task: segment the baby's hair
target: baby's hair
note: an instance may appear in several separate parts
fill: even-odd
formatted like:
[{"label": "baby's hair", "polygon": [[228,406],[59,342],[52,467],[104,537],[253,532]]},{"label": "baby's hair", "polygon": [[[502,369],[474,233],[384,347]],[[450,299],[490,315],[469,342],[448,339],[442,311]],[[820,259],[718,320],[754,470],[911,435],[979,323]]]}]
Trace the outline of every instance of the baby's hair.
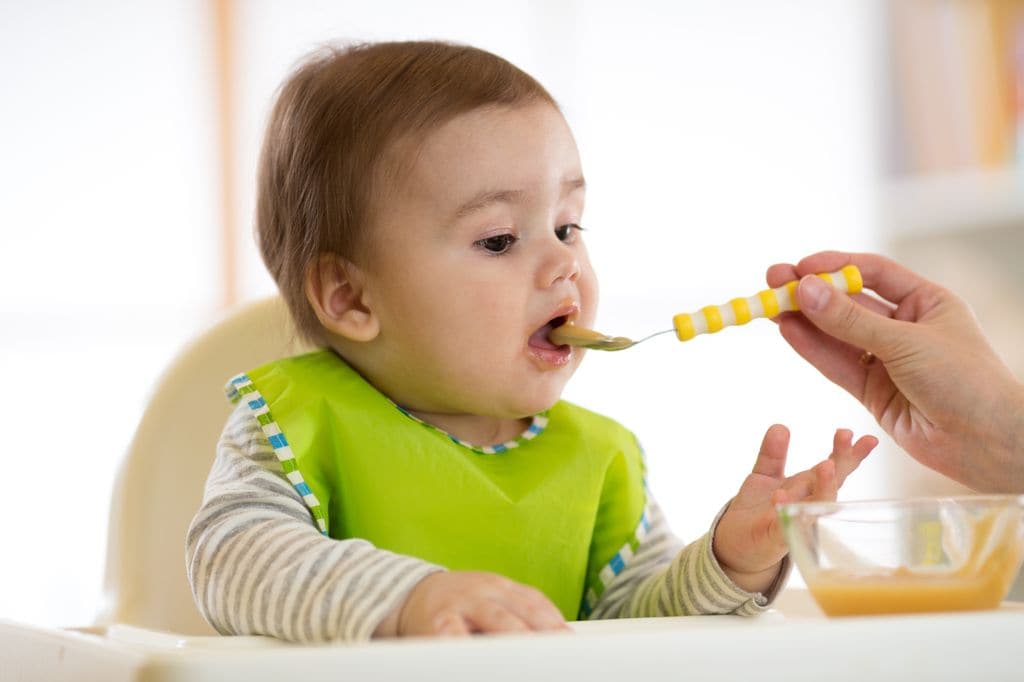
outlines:
[{"label": "baby's hair", "polygon": [[473,47],[438,41],[372,43],[319,49],[303,61],[282,86],[270,116],[258,169],[255,228],[262,256],[292,314],[299,336],[318,344],[324,341],[321,325],[305,296],[304,281],[308,268],[317,266],[323,254],[335,254],[356,263],[369,247],[367,229],[374,203],[386,195],[386,182],[396,180],[414,151],[398,143],[416,144],[425,134],[460,114],[487,106],[515,106],[540,101],[556,105],[551,96],[536,80],[501,57]]}]

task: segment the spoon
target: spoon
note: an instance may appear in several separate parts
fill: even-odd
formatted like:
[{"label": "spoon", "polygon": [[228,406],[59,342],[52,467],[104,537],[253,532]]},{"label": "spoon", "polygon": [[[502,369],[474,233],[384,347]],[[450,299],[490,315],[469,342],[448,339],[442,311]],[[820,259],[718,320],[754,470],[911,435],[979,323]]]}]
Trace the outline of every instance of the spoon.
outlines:
[{"label": "spoon", "polygon": [[[741,325],[758,318],[772,318],[783,312],[799,310],[794,292],[799,280],[793,280],[777,288],[764,290],[746,298],[736,298],[723,305],[710,305],[692,313],[681,313],[673,316],[673,328],[662,330],[636,340],[621,336],[611,336],[569,323],[557,327],[548,334],[549,341],[556,345],[567,345],[597,350],[612,351],[627,349],[655,336],[675,331],[679,341],[687,341],[700,334],[717,332],[728,326]],[[837,289],[849,294],[856,294],[862,290],[863,283],[860,271],[853,265],[848,265],[839,271],[817,275]]]}]

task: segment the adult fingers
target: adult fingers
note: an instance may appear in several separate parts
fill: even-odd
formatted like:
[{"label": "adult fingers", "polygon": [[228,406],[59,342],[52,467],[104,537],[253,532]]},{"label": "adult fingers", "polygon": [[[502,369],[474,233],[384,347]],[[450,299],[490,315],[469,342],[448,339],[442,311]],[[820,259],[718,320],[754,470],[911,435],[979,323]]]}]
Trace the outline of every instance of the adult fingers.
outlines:
[{"label": "adult fingers", "polygon": [[832,272],[850,264],[857,266],[861,273],[864,287],[874,291],[887,300],[898,304],[923,286],[936,286],[911,270],[888,258],[877,254],[865,253],[849,253],[834,251],[827,251],[814,254],[803,259],[795,265],[795,272],[800,277],[821,272]]},{"label": "adult fingers", "polygon": [[788,282],[799,279],[800,275],[798,274],[794,265],[790,264],[774,264],[767,269],[766,276],[766,282],[769,287],[774,288],[782,286]]},{"label": "adult fingers", "polygon": [[894,318],[897,309],[895,305],[866,293],[860,293],[848,296],[856,303],[881,316],[890,318]]},{"label": "adult fingers", "polygon": [[[769,287],[775,288],[780,287],[790,282],[801,279],[802,274],[798,273],[795,266],[788,264],[774,264],[767,269],[766,280]],[[850,295],[857,302],[872,311],[892,318],[897,306],[866,293],[858,293]],[[795,315],[799,313],[783,313],[773,319],[777,320],[787,315]],[[820,274],[816,272],[812,274]]]},{"label": "adult fingers", "polygon": [[874,312],[850,299],[817,277],[805,276],[798,285],[796,295],[804,316],[820,329],[830,335],[849,344],[872,352],[880,357],[883,361],[887,359],[889,349],[899,344],[906,331],[907,323],[894,320]]}]

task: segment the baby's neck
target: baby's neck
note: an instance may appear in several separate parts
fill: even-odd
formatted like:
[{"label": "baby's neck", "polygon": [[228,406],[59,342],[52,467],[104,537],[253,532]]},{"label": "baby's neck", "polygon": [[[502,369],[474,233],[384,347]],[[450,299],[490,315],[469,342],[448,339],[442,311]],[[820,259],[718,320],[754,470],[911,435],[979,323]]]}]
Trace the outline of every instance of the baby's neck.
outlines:
[{"label": "baby's neck", "polygon": [[529,427],[532,419],[506,419],[476,415],[456,414],[440,414],[409,410],[411,414],[424,421],[467,443],[479,446],[488,446],[506,442],[516,439]]},{"label": "baby's neck", "polygon": [[403,398],[409,397],[400,394],[391,387],[372,371],[373,363],[367,361],[365,355],[359,355],[366,347],[357,345],[347,349],[344,341],[331,337],[329,348],[358,373],[371,385],[391,400],[417,418],[445,432],[466,443],[483,447],[504,443],[518,438],[531,424],[531,418],[505,418],[464,413],[437,413],[411,408]]}]

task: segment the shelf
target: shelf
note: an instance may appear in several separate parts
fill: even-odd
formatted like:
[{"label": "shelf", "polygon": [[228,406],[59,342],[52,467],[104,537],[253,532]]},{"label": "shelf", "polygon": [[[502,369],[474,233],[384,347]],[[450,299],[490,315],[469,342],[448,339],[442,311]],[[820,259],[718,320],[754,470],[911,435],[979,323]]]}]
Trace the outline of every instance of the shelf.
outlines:
[{"label": "shelf", "polygon": [[891,239],[911,239],[937,233],[965,231],[982,228],[1003,226],[1015,222],[1024,224],[1024,169],[1001,169],[997,170],[974,170],[948,174],[919,176],[890,182],[883,192],[883,226]]}]

